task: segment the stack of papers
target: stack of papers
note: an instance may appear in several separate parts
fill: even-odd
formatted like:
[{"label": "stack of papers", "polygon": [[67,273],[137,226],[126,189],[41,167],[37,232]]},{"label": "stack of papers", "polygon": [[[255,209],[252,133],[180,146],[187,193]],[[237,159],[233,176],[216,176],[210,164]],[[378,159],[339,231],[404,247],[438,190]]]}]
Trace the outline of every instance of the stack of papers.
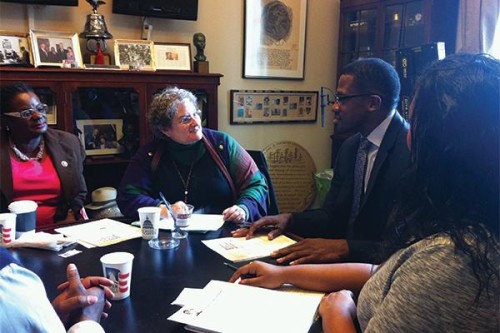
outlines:
[{"label": "stack of papers", "polygon": [[88,248],[95,247],[101,247],[110,245],[125,241],[130,239],[142,237],[141,230],[137,228],[124,223],[109,219],[104,219],[96,221],[80,224],[73,226],[64,227],[55,229],[56,232],[63,234],[76,240],[82,245]]},{"label": "stack of papers", "polygon": [[186,329],[198,332],[237,332],[241,333],[252,332],[275,332],[300,333],[307,332],[314,321],[323,293],[291,293],[213,280],[204,289],[185,289],[172,304],[184,306],[167,319],[186,324]]},{"label": "stack of papers", "polygon": [[[218,214],[193,214],[190,220],[189,226],[181,228],[184,230],[194,232],[205,232],[218,230],[224,224],[224,220],[222,215]],[[174,230],[174,223],[172,218],[167,219],[160,219],[160,230]],[[140,221],[136,221],[131,224],[140,228]]]},{"label": "stack of papers", "polygon": [[297,242],[283,235],[281,235],[273,240],[269,240],[267,235],[264,235],[256,237],[247,240],[245,237],[237,238],[230,237],[201,241],[207,246],[227,259],[233,262],[240,262],[269,256],[272,252],[296,243]]}]

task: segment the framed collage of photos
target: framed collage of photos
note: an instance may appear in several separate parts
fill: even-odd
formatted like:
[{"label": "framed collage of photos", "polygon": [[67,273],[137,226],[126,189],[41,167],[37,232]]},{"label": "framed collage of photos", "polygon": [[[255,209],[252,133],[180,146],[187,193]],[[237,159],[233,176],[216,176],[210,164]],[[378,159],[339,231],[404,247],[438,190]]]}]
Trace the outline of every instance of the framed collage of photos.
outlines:
[{"label": "framed collage of photos", "polygon": [[295,91],[251,90],[230,90],[230,124],[276,123],[303,122],[316,122],[317,118],[318,92],[314,91]]}]

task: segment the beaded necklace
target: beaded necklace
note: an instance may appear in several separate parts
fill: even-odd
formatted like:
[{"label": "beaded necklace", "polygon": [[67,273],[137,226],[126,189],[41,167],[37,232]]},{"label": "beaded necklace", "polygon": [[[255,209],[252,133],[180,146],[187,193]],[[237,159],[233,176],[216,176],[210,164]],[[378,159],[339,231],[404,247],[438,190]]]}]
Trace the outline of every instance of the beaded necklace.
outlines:
[{"label": "beaded necklace", "polygon": [[24,161],[41,160],[44,154],[44,146],[45,146],[43,138],[42,138],[39,146],[39,150],[35,157],[29,157],[25,154],[20,151],[12,141],[9,137],[9,139],[10,147],[13,151],[19,160]]}]

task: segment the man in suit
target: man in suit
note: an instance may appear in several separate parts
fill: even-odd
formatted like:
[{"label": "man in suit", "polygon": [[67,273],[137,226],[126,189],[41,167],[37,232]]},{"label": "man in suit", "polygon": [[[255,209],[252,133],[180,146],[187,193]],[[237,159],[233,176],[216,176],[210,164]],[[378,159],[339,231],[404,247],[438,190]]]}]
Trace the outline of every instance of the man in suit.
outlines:
[{"label": "man in suit", "polygon": [[[233,232],[233,236],[240,237],[244,235],[249,239],[260,227],[275,227],[268,235],[271,240],[286,231],[306,238],[271,255],[276,258],[278,263],[288,263],[292,264],[338,262],[343,261],[377,262],[376,254],[379,250],[390,212],[398,195],[403,176],[409,166],[409,152],[406,141],[409,126],[395,109],[399,99],[400,85],[398,75],[392,66],[381,59],[368,58],[356,61],[346,66],[341,73],[332,107],[335,116],[334,120],[336,133],[358,132],[345,141],[340,150],[336,161],[330,190],[321,209],[309,210],[299,213],[286,213],[265,217],[257,221],[248,229],[239,229]],[[361,141],[370,142],[363,145],[365,160],[361,168],[356,166],[358,157],[361,151]]]}]

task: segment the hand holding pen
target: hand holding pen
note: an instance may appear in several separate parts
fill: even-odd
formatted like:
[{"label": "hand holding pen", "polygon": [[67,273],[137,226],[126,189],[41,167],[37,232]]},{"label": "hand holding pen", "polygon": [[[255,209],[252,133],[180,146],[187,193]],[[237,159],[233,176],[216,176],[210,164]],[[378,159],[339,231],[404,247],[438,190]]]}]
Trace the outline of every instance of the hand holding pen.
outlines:
[{"label": "hand holding pen", "polygon": [[[272,289],[280,288],[286,282],[284,279],[284,271],[290,267],[277,266],[258,261],[254,261],[241,267],[236,269],[235,273],[231,277],[229,281],[234,283],[239,279],[241,279],[240,284],[262,287]],[[225,265],[231,268],[232,264],[227,264]],[[237,267],[233,267],[232,269]]]}]

